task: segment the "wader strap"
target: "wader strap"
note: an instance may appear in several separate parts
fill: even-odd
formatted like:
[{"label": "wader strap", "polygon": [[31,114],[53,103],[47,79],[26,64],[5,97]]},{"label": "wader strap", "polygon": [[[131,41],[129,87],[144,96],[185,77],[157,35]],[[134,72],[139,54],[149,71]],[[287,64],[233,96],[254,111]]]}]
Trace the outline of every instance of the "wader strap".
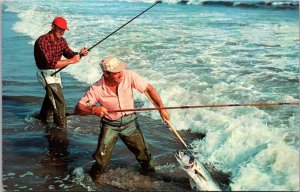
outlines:
[{"label": "wader strap", "polygon": [[60,73],[58,73],[54,76],[51,76],[51,72],[52,73],[55,71],[57,71],[57,69],[38,69],[37,72],[37,78],[40,84],[44,87],[47,85],[57,83],[58,85],[59,83],[62,89],[61,76],[60,78]]},{"label": "wader strap", "polygon": [[54,98],[51,90],[49,90],[50,88],[48,85],[47,81],[43,72],[41,70],[41,73],[43,77],[46,84],[46,88],[45,86],[46,90],[46,93],[47,91],[50,100],[54,109],[54,112],[60,117],[59,113],[58,113],[56,105],[55,100]]}]

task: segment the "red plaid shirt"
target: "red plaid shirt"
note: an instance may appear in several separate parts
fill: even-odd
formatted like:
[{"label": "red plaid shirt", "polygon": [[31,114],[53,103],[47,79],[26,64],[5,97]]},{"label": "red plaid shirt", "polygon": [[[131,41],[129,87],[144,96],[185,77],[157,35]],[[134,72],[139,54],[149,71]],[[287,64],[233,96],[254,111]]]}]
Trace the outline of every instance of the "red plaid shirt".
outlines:
[{"label": "red plaid shirt", "polygon": [[54,69],[57,62],[61,59],[62,55],[66,58],[69,59],[76,55],[77,53],[71,50],[68,45],[65,39],[63,38],[56,42],[51,41],[50,35],[50,31],[48,33],[39,37],[36,41],[34,47],[34,55],[36,63],[36,66],[40,69]]}]

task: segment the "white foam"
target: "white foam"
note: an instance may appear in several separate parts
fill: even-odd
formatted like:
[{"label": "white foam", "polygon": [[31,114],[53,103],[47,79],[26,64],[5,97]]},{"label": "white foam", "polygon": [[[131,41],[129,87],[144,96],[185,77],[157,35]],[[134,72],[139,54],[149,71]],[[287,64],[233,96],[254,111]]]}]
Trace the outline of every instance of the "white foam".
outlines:
[{"label": "white foam", "polygon": [[[298,174],[299,166],[299,157],[297,154],[297,149],[292,149],[288,147],[283,144],[270,144],[267,149],[258,154],[251,162],[241,168],[239,171],[240,176],[234,178],[233,183],[230,188],[233,190],[269,190],[273,191],[274,190],[278,191],[283,190],[294,190],[296,189],[290,186],[299,186],[299,180],[294,178],[298,178]],[[260,182],[256,182],[259,177]]]},{"label": "white foam", "polygon": [[27,171],[27,172],[19,176],[19,177],[32,176],[34,175],[34,173],[30,171]]},{"label": "white foam", "polygon": [[[115,55],[129,64],[128,68],[136,71],[147,79],[159,92],[166,106],[201,105],[260,102],[264,101],[273,102],[298,102],[298,93],[294,82],[297,78],[297,62],[298,22],[275,19],[270,22],[265,22],[261,19],[256,23],[253,17],[243,20],[243,15],[234,14],[230,15],[220,12],[208,12],[203,9],[191,9],[176,7],[176,12],[173,5],[164,5],[144,15],[114,35],[90,52],[89,57],[84,57],[80,63],[67,67],[64,71],[71,75],[76,79],[89,85],[98,80],[102,74],[98,62],[107,55]],[[295,106],[287,107],[279,107],[267,109],[251,107],[211,108],[175,110],[170,110],[171,120],[177,130],[188,130],[199,133],[205,133],[206,137],[202,140],[196,140],[192,143],[194,151],[202,162],[211,163],[219,170],[232,173],[232,190],[297,190],[299,185],[297,181],[299,166],[299,153],[295,148],[299,147],[299,112]],[[8,10],[17,12],[21,20],[14,25],[13,29],[24,34],[28,35],[34,39],[50,30],[50,21],[58,14],[62,14],[68,19],[71,30],[64,34],[73,50],[79,50],[84,46],[89,47],[116,29],[130,19],[132,15],[114,13],[108,5],[99,3],[107,12],[101,15],[93,13],[70,12],[70,6],[58,11],[59,3],[53,3],[49,9],[46,2],[36,2],[36,6],[18,5],[8,2]],[[153,107],[144,95],[139,94],[135,97],[144,103],[144,107]],[[149,113],[152,118],[160,119],[160,114],[155,111]],[[146,0],[138,2],[154,3]],[[163,2],[175,3],[171,0]],[[193,1],[194,4],[201,1]],[[165,10],[173,10],[161,13]]]},{"label": "white foam", "polygon": [[22,11],[19,15],[18,13],[18,15],[22,22],[18,22],[14,24],[13,29],[18,32],[24,33],[34,39],[36,39],[41,35],[47,33],[51,28],[51,23],[52,22],[47,19],[52,17],[52,15],[45,13],[40,12],[33,9],[29,10]]}]

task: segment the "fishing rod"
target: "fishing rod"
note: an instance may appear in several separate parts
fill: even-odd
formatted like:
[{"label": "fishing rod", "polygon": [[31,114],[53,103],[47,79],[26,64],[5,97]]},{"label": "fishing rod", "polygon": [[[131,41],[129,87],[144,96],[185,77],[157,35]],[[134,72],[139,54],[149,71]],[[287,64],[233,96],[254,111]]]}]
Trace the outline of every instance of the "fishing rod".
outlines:
[{"label": "fishing rod", "polygon": [[114,112],[120,112],[137,111],[147,111],[154,110],[171,109],[181,109],[198,108],[214,108],[229,107],[246,106],[255,106],[259,107],[268,106],[288,105],[299,105],[299,102],[294,102],[290,103],[259,103],[241,104],[226,104],[208,105],[204,105],[186,106],[178,106],[172,107],[154,108],[143,108],[127,109],[117,110],[107,111],[111,113]]},{"label": "fishing rod", "polygon": [[[171,129],[173,133],[179,140],[184,146],[185,148],[189,150],[188,146],[180,135],[175,128],[174,128],[169,120],[164,121],[167,123],[170,129],[170,131]],[[144,93],[146,96],[155,107],[155,109],[159,109],[159,105],[158,107],[156,104],[151,98],[147,92],[144,92]]]},{"label": "fishing rod", "polygon": [[[275,106],[288,105],[298,105],[299,107],[299,102],[282,102],[278,103],[258,103],[240,104],[225,104],[207,105],[196,105],[180,106],[168,107],[158,108],[160,107],[154,108],[142,108],[126,109],[114,110],[108,111],[108,113],[121,112],[130,112],[135,111],[133,112],[148,111],[154,110],[171,109],[169,110],[177,109],[181,109],[200,108],[213,108],[232,107],[246,106],[263,107]],[[68,116],[74,115],[74,113],[67,113],[67,117]]]},{"label": "fishing rod", "polygon": [[[161,1],[156,1],[156,2],[145,10],[143,11],[139,14],[130,20],[114,31],[108,35],[98,42],[88,49],[87,50],[89,51],[105,40],[121,29],[131,22],[137,18],[141,15],[143,14],[153,7],[159,3],[161,3]],[[69,65],[67,65],[59,69],[55,72],[52,74],[50,75],[53,76],[57,73],[61,71],[63,69]],[[81,58],[81,55],[80,56]]]}]

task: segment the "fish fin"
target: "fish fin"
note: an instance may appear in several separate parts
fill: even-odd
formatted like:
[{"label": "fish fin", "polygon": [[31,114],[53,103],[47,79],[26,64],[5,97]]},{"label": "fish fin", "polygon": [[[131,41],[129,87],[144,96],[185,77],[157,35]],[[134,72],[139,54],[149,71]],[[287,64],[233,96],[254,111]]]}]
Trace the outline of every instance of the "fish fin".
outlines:
[{"label": "fish fin", "polygon": [[202,175],[204,174],[202,174],[197,170],[195,168],[195,174],[197,174],[198,175],[206,181],[208,180]]}]

